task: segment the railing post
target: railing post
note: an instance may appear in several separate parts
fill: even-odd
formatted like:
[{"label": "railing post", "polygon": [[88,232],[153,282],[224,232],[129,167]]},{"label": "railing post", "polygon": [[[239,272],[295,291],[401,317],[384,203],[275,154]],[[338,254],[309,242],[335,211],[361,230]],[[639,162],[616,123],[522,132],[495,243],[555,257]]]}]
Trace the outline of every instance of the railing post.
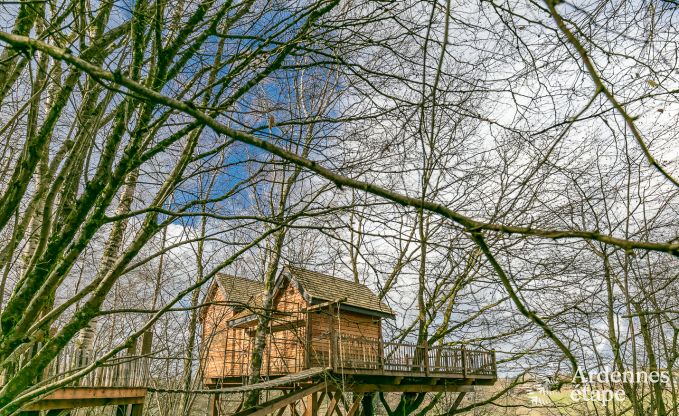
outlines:
[{"label": "railing post", "polygon": [[425,375],[429,377],[429,354],[428,341],[426,338],[424,341],[423,349],[424,355],[423,360],[424,358],[424,365]]},{"label": "railing post", "polygon": [[269,323],[269,327],[268,332],[266,336],[268,339],[266,340],[265,349],[267,361],[266,371],[266,375],[269,376],[271,375],[272,366],[271,365],[271,355],[273,347],[272,321],[270,319]]},{"label": "railing post", "polygon": [[[136,361],[137,351],[137,339],[135,339],[132,345],[128,347],[126,352],[126,356],[131,358],[125,359],[122,363],[122,370],[121,375],[123,386],[129,386],[133,382],[132,378],[134,374],[132,370],[132,364]],[[133,362],[131,357],[135,357]]]},{"label": "railing post", "polygon": [[304,363],[305,369],[311,368],[312,364],[311,359],[311,335],[312,337],[311,330],[312,332],[311,322],[312,316],[310,312],[306,312],[306,320],[305,333],[306,331],[304,354],[305,354]]},{"label": "railing post", "polygon": [[329,367],[335,369],[336,364],[337,366],[336,360],[336,356],[337,342],[336,337],[334,331],[331,331],[329,338]]},{"label": "railing post", "polygon": [[337,353],[337,340],[335,331],[335,327],[334,315],[332,309],[332,305],[328,304],[328,316],[330,337],[329,360],[331,369],[332,367],[334,370],[338,363],[337,364],[336,360],[339,355]]},{"label": "railing post", "polygon": [[461,351],[462,359],[462,364],[463,374],[463,378],[467,378],[467,356],[466,352],[465,345],[462,345],[462,353]]},{"label": "railing post", "polygon": [[148,383],[150,376],[150,357],[147,356],[152,352],[153,334],[152,330],[150,329],[143,333],[142,339],[141,354],[143,361],[142,374],[141,379],[142,385],[146,385]]},{"label": "railing post", "polygon": [[496,359],[496,352],[493,348],[493,350],[491,350],[492,362],[492,372],[494,376],[497,376]]}]

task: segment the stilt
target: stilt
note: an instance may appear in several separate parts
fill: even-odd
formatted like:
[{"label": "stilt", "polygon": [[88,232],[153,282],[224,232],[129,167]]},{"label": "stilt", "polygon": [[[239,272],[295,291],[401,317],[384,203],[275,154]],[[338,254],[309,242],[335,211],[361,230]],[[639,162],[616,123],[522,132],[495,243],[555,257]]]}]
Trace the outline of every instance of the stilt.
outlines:
[{"label": "stilt", "polygon": [[328,416],[332,416],[338,403],[338,393],[336,390],[334,393],[330,392],[328,392],[328,396],[329,402],[328,406],[327,406],[325,415]]},{"label": "stilt", "polygon": [[127,416],[128,414],[128,405],[118,405],[116,408],[116,413],[115,411],[116,416]]},{"label": "stilt", "polygon": [[374,414],[373,403],[374,394],[372,393],[366,393],[362,398],[361,402],[362,404],[362,416],[373,416]]},{"label": "stilt", "polygon": [[[244,410],[233,415],[234,416],[261,416],[273,414],[278,410],[289,406],[301,401],[307,404],[304,415],[311,414],[316,415],[313,413],[315,398],[311,399],[308,397],[328,388],[326,382],[320,382],[316,384],[299,390],[293,391],[268,402],[262,403],[256,407]],[[311,408],[311,413],[306,413],[310,410]],[[313,402],[308,403],[309,399]]]},{"label": "stilt", "polygon": [[449,410],[449,412],[457,409],[461,403],[463,399],[466,394],[466,392],[462,392],[458,394],[455,401]]},{"label": "stilt", "polygon": [[211,396],[209,405],[210,411],[210,416],[219,416],[219,395],[220,394],[216,393],[215,394]]},{"label": "stilt", "polygon": [[318,411],[318,404],[317,400],[318,396],[318,393],[312,393],[305,397],[304,401],[305,409],[304,416],[316,416]]},{"label": "stilt", "polygon": [[141,404],[135,404],[131,405],[131,407],[130,416],[141,416],[143,412],[143,404],[139,403]]},{"label": "stilt", "polygon": [[354,416],[358,410],[360,406],[363,396],[362,392],[354,396],[354,401],[348,411],[346,415],[347,416]]}]

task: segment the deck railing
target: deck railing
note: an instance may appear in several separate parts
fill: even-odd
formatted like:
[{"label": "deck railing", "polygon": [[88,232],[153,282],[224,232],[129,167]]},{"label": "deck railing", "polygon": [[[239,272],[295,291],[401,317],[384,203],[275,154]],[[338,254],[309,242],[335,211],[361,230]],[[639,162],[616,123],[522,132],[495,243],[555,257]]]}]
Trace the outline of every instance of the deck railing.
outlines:
[{"label": "deck railing", "polygon": [[[93,370],[77,380],[66,385],[65,387],[145,387],[149,379],[149,363],[148,358],[128,355],[124,350],[118,355],[107,360]],[[63,350],[58,355],[48,366],[40,379],[55,382],[68,377],[90,364],[96,359],[90,352],[71,347]],[[17,368],[31,357],[27,353],[18,357]],[[4,384],[7,375],[3,373],[0,377],[0,386]]]},{"label": "deck railing", "polygon": [[[129,355],[124,351],[114,357],[110,358],[78,380],[68,385],[70,387],[145,387],[149,379],[149,358]],[[47,377],[53,380],[60,380],[90,364],[96,359],[89,352],[75,349],[68,349],[61,352],[48,368]]]},{"label": "deck railing", "polygon": [[484,376],[496,377],[497,372],[494,351],[477,350],[460,347],[418,345],[409,343],[385,342],[375,339],[342,335],[336,336],[326,334],[310,339],[308,366],[328,366],[337,371],[362,370],[387,374],[406,373],[414,375],[458,375],[463,377]]},{"label": "deck railing", "polygon": [[[344,335],[323,334],[309,339],[305,354],[301,344],[296,341],[284,339],[268,339],[274,346],[268,348],[263,359],[263,374],[275,376],[298,372],[306,368],[320,366],[329,367],[338,372],[353,371],[360,373],[415,376],[452,376],[466,378],[496,378],[495,352],[437,345],[433,346],[381,341],[377,339]],[[145,387],[149,382],[149,358],[129,354],[122,350],[118,355],[108,360],[81,378],[65,387]],[[88,355],[86,351],[70,348],[62,351],[46,370],[43,378],[52,381],[62,380],[88,365],[96,358]],[[244,366],[240,375],[248,373],[249,366]]]}]

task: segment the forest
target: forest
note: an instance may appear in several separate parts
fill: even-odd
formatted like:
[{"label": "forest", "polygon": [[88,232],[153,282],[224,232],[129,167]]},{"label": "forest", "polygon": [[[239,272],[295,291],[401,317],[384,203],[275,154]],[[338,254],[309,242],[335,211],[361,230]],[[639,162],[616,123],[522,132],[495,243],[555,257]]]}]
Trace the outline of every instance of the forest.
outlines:
[{"label": "forest", "polygon": [[[278,316],[276,294],[288,287],[312,293],[295,267],[343,279],[364,290],[379,318],[379,356],[389,343],[443,349],[492,352],[494,384],[447,389],[352,391],[342,379],[319,412],[373,415],[562,415],[679,416],[679,104],[679,2],[667,0],[0,0],[0,415],[225,415],[259,411],[272,398],[262,389],[222,393],[220,406],[205,382],[206,358],[213,347],[205,335],[206,309],[219,305],[253,313],[245,386],[272,380],[262,369]],[[113,363],[126,363],[126,376],[143,372],[144,407],[105,406],[50,410],[36,406],[60,391],[112,376]],[[257,294],[235,301],[235,292],[214,298],[218,280],[228,275],[255,281]],[[341,326],[340,303],[352,300],[331,293],[303,313],[327,308]],[[422,365],[416,348],[407,365]]]}]

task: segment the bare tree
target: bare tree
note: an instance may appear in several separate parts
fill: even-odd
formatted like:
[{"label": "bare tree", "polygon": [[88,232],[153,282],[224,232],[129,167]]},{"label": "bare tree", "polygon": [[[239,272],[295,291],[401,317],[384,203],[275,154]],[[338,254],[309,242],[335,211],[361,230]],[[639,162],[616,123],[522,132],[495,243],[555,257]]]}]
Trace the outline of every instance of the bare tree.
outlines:
[{"label": "bare tree", "polygon": [[[252,382],[256,382],[274,281],[281,259],[293,259],[299,252],[284,250],[292,235],[307,233],[296,243],[313,245],[322,234],[332,249],[305,253],[305,260],[324,262],[376,287],[390,304],[411,303],[415,311],[387,330],[389,337],[452,344],[473,343],[502,350],[501,360],[518,375],[539,367],[556,378],[571,375],[579,368],[672,369],[676,360],[675,268],[678,254],[676,126],[677,63],[675,5],[670,2],[566,2],[436,1],[386,3],[377,1],[209,1],[135,2],[130,11],[115,2],[24,1],[4,5],[0,60],[0,269],[0,362],[6,377],[0,393],[0,414],[10,414],[35,398],[81,376],[129,346],[181,300],[197,308],[201,285],[252,249],[267,289],[253,359]],[[193,276],[164,296],[162,304],[124,313],[135,317],[135,329],[109,338],[116,343],[72,376],[56,383],[40,377],[51,361],[80,334],[84,350],[95,328],[116,326],[96,318],[115,302],[112,295],[140,270],[188,246],[202,253],[205,244],[215,244],[226,251],[205,267],[199,253]],[[630,407],[603,410],[615,414],[678,414],[674,374],[670,385],[625,385]],[[454,413],[446,397],[399,396],[395,413]],[[170,243],[157,245],[158,236],[178,225],[202,230]],[[194,336],[184,350],[183,389],[190,385]],[[480,401],[489,408],[507,398],[500,394]],[[405,289],[417,295],[403,302]]]}]

